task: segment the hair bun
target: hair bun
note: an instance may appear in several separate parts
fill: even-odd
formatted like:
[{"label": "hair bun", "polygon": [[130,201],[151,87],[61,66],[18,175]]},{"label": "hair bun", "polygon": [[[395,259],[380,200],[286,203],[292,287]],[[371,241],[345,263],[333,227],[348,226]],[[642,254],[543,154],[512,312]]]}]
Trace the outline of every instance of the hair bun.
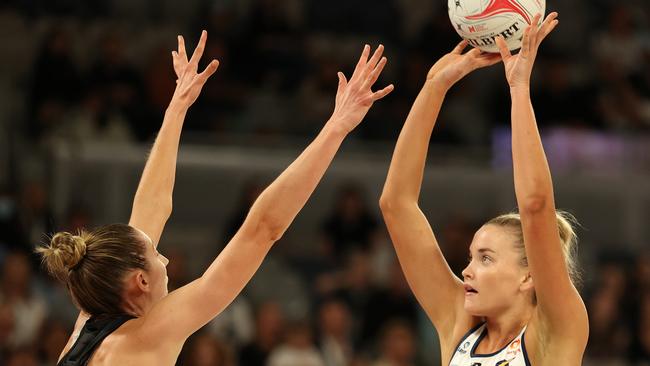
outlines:
[{"label": "hair bun", "polygon": [[43,261],[51,274],[63,281],[67,280],[69,271],[75,268],[84,257],[87,249],[85,240],[81,236],[73,235],[67,232],[61,232],[54,235],[51,240],[49,245],[38,250],[43,256]]}]

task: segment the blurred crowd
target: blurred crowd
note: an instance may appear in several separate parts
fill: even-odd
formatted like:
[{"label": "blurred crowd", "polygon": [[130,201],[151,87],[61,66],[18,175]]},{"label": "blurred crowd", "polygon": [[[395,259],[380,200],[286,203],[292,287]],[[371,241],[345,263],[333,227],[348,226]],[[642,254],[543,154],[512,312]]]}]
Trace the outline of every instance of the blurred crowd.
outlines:
[{"label": "blurred crowd", "polygon": [[[209,37],[204,59],[219,58],[220,68],[188,115],[184,135],[197,141],[245,137],[245,141],[313,135],[331,114],[339,69],[349,74],[364,43],[386,45],[389,64],[379,84],[396,83],[395,93],[375,106],[353,138],[362,141],[393,141],[431,64],[459,41],[447,17],[446,0],[330,0],[152,1],[101,0],[91,1],[6,0],[0,3],[0,39],[6,52],[0,65],[0,273],[0,366],[54,365],[78,315],[64,287],[43,274],[32,249],[50,232],[104,224],[93,220],[83,206],[72,201],[62,220],[56,221],[45,178],[25,179],[31,163],[19,153],[55,139],[83,142],[137,143],[152,140],[176,84],[170,59],[178,34],[185,34],[188,50],[192,50],[201,29],[208,29]],[[439,363],[435,332],[409,290],[382,223],[357,185],[342,186],[336,203],[315,237],[321,237],[314,254],[293,253],[290,248],[272,252],[256,278],[227,310],[188,341],[177,364],[195,366],[237,365],[374,366],[432,365]],[[561,26],[542,49],[532,93],[541,128],[556,127],[629,135],[649,134],[650,128],[650,6],[646,0],[614,1],[599,0],[586,2],[548,1],[548,9],[560,11]],[[650,253],[601,253],[597,268],[585,273],[582,293],[590,315],[591,333],[584,365],[650,365]],[[493,128],[509,123],[508,93],[499,68],[466,79],[451,92],[432,142],[460,146],[489,146]],[[451,268],[459,275],[466,262],[468,244],[481,222],[457,215],[436,230]],[[170,291],[188,282],[202,268],[195,268],[182,248],[161,243],[171,261],[168,267]],[[218,224],[226,242],[239,226],[260,187],[244,187],[241,202],[228,221]]]},{"label": "blurred crowd", "polygon": [[[396,83],[396,90],[390,98],[377,104],[355,137],[362,140],[394,140],[429,67],[460,40],[447,18],[446,1],[414,0],[350,1],[257,0],[229,1],[192,0],[181,2],[136,1],[130,4],[115,0],[93,2],[9,0],[0,5],[5,37],[16,51],[5,67],[11,91],[20,97],[12,110],[13,131],[34,142],[54,136],[77,141],[148,141],[156,131],[175,85],[170,53],[176,46],[176,33],[184,34],[191,51],[202,28],[210,33],[204,60],[217,57],[222,64],[214,80],[210,81],[188,117],[186,130],[213,137],[245,135],[249,138],[275,136],[310,135],[320,128],[332,110],[338,71],[350,72],[364,43],[385,43],[389,64],[379,84]],[[548,9],[560,11],[561,26],[545,43],[537,66],[534,99],[542,127],[553,126],[634,134],[650,130],[650,7],[645,0],[620,2],[601,0],[575,3],[548,2]],[[455,88],[443,112],[434,142],[455,145],[489,145],[492,127],[508,123],[508,93],[498,67],[470,78]]]},{"label": "blurred crowd", "polygon": [[[178,365],[199,366],[341,366],[346,365],[387,366],[432,365],[440,363],[436,333],[410,291],[380,219],[376,217],[362,189],[351,183],[340,187],[335,202],[314,236],[320,238],[311,254],[297,254],[289,248],[274,249],[254,279],[227,309],[188,341],[178,361]],[[64,287],[46,276],[34,255],[30,232],[42,233],[51,230],[41,224],[49,221],[46,208],[36,211],[30,202],[12,200],[11,196],[2,195],[0,201],[0,364],[10,366],[54,365],[72,329],[77,313]],[[581,291],[589,312],[591,333],[584,364],[597,366],[650,365],[650,252],[632,254],[618,251],[602,253],[598,266],[583,273],[584,285]],[[483,223],[455,214],[436,233],[451,268],[458,276],[467,262],[467,251],[475,230]],[[163,239],[161,250],[170,260],[168,271],[170,292],[187,283],[204,268],[192,268],[186,248],[166,244]],[[243,189],[241,203],[232,208],[230,218],[220,225],[225,241],[239,227],[249,206],[261,190],[257,184]],[[97,225],[77,208],[59,228],[69,230]]]}]

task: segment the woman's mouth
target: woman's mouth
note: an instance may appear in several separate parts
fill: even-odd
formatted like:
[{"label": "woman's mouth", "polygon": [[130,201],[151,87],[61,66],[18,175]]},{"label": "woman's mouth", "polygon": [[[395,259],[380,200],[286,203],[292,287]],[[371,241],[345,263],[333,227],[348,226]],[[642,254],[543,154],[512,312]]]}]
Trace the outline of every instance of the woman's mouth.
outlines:
[{"label": "woman's mouth", "polygon": [[473,287],[467,284],[464,284],[465,295],[468,296],[469,296],[479,293]]}]

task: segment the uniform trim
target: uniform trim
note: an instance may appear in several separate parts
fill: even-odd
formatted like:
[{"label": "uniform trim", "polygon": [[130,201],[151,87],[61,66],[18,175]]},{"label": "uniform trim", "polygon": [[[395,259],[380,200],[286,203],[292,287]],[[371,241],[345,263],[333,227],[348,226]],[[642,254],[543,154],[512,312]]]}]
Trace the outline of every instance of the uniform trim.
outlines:
[{"label": "uniform trim", "polygon": [[486,323],[484,322],[483,322],[473,327],[462,336],[460,340],[456,346],[453,350],[452,356],[450,360],[450,363],[452,359],[453,361],[453,357],[457,351],[466,339],[477,330]]},{"label": "uniform trim", "polygon": [[524,359],[526,366],[532,366],[529,359],[525,344],[525,330],[521,338],[522,339],[521,344]]},{"label": "uniform trim", "polygon": [[[504,350],[515,340],[520,336],[518,335],[516,336],[512,339],[503,347],[499,350],[495,352],[488,354],[476,354],[475,351],[478,346],[487,333],[487,328],[483,330],[483,331],[479,336],[473,346],[470,352],[470,356],[474,358],[475,357],[479,358],[484,357],[491,357],[496,355],[500,353]],[[523,341],[523,333],[522,335],[522,343]]]}]

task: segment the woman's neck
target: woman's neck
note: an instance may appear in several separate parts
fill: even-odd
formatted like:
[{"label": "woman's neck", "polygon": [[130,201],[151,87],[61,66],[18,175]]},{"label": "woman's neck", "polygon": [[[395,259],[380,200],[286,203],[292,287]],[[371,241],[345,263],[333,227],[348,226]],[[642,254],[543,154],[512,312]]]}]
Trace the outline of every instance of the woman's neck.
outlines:
[{"label": "woman's neck", "polygon": [[486,318],[486,324],[487,332],[481,343],[480,349],[486,351],[480,353],[490,353],[495,352],[501,349],[518,336],[521,331],[528,323],[533,315],[535,310],[535,306],[525,305],[518,307],[512,307],[505,312],[496,316]]}]

